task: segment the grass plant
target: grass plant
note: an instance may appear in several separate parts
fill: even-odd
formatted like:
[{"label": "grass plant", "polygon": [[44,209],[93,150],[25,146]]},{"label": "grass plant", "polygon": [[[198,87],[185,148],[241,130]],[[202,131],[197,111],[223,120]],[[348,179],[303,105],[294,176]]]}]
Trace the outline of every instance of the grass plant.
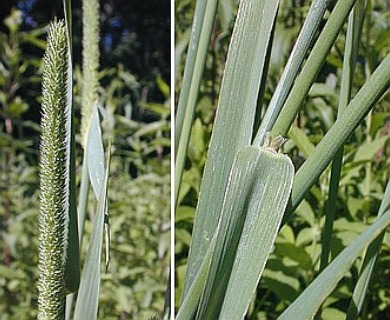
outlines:
[{"label": "grass plant", "polygon": [[[354,266],[355,262],[371,243],[367,261],[371,260],[369,270],[360,281],[366,287],[383,233],[389,223],[385,212],[388,208],[385,189],[389,176],[388,170],[383,173],[381,188],[382,200],[379,218],[341,249],[337,258],[332,249],[336,205],[341,189],[343,149],[348,145],[351,136],[356,136],[360,125],[369,112],[380,103],[390,84],[390,54],[382,54],[369,76],[356,86],[358,53],[363,27],[365,16],[371,13],[371,1],[337,1],[327,14],[328,1],[312,1],[301,31],[278,82],[271,91],[267,82],[273,76],[270,68],[272,47],[278,38],[277,17],[286,6],[283,2],[240,0],[232,33],[207,154],[197,199],[188,257],[185,261],[186,273],[183,281],[177,268],[178,290],[181,294],[177,319],[243,319],[246,313],[248,318],[255,319],[262,314],[265,318],[298,319],[312,319],[319,312],[326,319],[333,291]],[[317,229],[322,227],[322,213],[326,220],[321,241],[305,240],[312,243],[311,252],[316,252],[316,256],[310,255],[304,250],[300,251],[301,257],[307,256],[312,262],[306,268],[310,280],[305,287],[289,284],[295,291],[296,299],[290,296],[285,304],[283,300],[272,311],[272,299],[267,309],[273,315],[268,315],[254,306],[267,305],[267,296],[247,299],[244,292],[253,292],[259,284],[263,289],[262,278],[269,285],[269,270],[263,271],[260,266],[268,264],[275,273],[289,270],[285,266],[279,270],[270,264],[283,266],[284,260],[277,261],[269,248],[291,248],[286,253],[289,258],[299,260],[293,253],[302,249],[280,241],[292,227],[303,218],[302,210],[308,206],[312,213],[316,205],[307,202],[315,196],[324,199],[318,186],[331,188],[326,206],[311,218]],[[175,167],[176,223],[192,217],[190,207],[182,202],[190,197],[189,190],[195,189],[186,179],[192,168],[186,172],[183,150],[190,142],[189,132],[193,127],[192,139],[202,140],[197,122],[190,124],[195,115],[195,102],[188,98],[192,88],[192,97],[200,96],[199,80],[192,82],[193,76],[198,80],[205,64],[203,48],[208,46],[210,35],[207,27],[218,20],[218,11],[211,17],[205,18],[202,1],[198,1],[194,18],[192,39],[202,39],[203,42],[189,48],[179,101],[177,113],[178,131],[175,138],[178,146]],[[279,170],[276,162],[267,170],[273,174],[273,180],[257,174],[268,165],[265,161],[256,162],[254,158],[236,165],[240,154],[253,147],[265,149],[266,134],[270,132],[274,138],[280,134],[291,138],[284,149],[305,154],[305,160],[294,175],[289,206],[278,208],[279,198],[270,198],[262,202],[260,192],[255,193],[261,206],[252,209],[261,217],[264,210],[268,213],[264,219],[254,220],[255,214],[247,207],[233,205],[250,198],[257,182],[271,194],[278,184],[285,183],[286,174]],[[340,64],[338,114],[336,121],[331,121],[322,138],[314,144],[309,129],[299,125],[303,116],[311,115],[309,109],[313,104],[311,91],[319,85],[319,78],[335,48],[340,51],[340,35],[347,24],[346,38]],[[345,315],[351,319],[360,313],[366,290],[359,290],[359,303],[351,301],[351,307],[344,308]],[[322,183],[328,173],[327,168],[333,159],[333,170],[330,183]],[[245,251],[234,243],[251,243],[258,244]],[[249,174],[242,184],[233,177]],[[254,270],[255,275],[247,281],[239,281]],[[198,53],[200,62],[195,68],[192,63]],[[277,219],[284,219],[280,227],[273,228]],[[281,292],[271,286],[266,292]],[[179,229],[178,235],[184,242],[184,233]],[[271,243],[266,242],[272,229]],[[262,251],[261,259],[256,252],[258,248]],[[274,285],[282,280],[275,276]],[[248,173],[250,169],[258,166],[258,170]],[[225,220],[232,223],[224,227]],[[241,265],[236,271],[233,265]]]},{"label": "grass plant", "polygon": [[[88,185],[90,180],[98,201],[98,206],[87,256],[81,279],[80,274],[79,232],[82,240],[84,221],[78,221],[81,227],[79,231],[76,205],[75,172],[75,136],[72,103],[72,84],[71,7],[70,1],[64,1],[65,22],[53,25],[49,32],[43,81],[43,105],[41,160],[41,202],[39,276],[39,319],[63,319],[71,317],[72,312],[73,294],[65,299],[66,289],[71,293],[76,292],[81,282],[75,309],[74,319],[97,319],[100,278],[100,265],[104,224],[108,224],[107,196],[108,172],[104,165],[104,154],[99,116],[95,102],[91,100],[95,95],[90,91],[97,91],[96,65],[98,58],[98,51],[92,53],[94,63],[86,62],[85,76],[95,76],[91,86],[84,88],[83,96],[87,96],[85,109],[90,111],[84,113],[84,122],[88,123],[88,131],[84,133],[86,137],[85,147],[94,157],[85,157],[84,169],[89,173],[82,176],[89,181],[81,183],[84,187],[80,195],[81,203],[86,206],[78,209],[85,212],[88,195]],[[88,25],[86,35],[97,43],[98,39],[98,31],[95,25]],[[97,20],[97,12],[89,3],[87,18],[94,15]],[[85,119],[88,113],[92,120]],[[109,256],[109,248],[106,252],[107,260]],[[110,237],[106,237],[107,247]],[[65,300],[68,306],[65,310]]]},{"label": "grass plant", "polygon": [[[0,309],[3,318],[12,320],[38,318],[38,305],[51,306],[55,296],[55,288],[50,288],[50,271],[39,275],[38,266],[42,269],[54,260],[46,255],[39,261],[38,251],[55,248],[47,243],[39,243],[40,230],[46,240],[57,240],[56,253],[61,252],[55,265],[59,266],[60,292],[56,297],[60,304],[58,317],[63,317],[63,304],[66,304],[65,318],[75,319],[74,308],[81,319],[148,319],[162,314],[169,257],[169,184],[170,128],[169,87],[159,75],[154,79],[136,75],[129,71],[129,64],[121,65],[120,60],[125,55],[134,53],[132,45],[140,43],[131,36],[121,40],[121,47],[126,49],[119,57],[109,52],[99,60],[104,63],[110,60],[110,67],[97,67],[92,74],[85,74],[84,78],[94,77],[96,94],[85,122],[87,129],[85,136],[81,134],[79,118],[83,98],[82,61],[78,62],[78,55],[69,63],[67,54],[61,58],[62,71],[54,77],[50,72],[51,88],[58,87],[63,96],[57,97],[64,110],[51,103],[44,109],[53,115],[62,110],[71,120],[71,129],[67,118],[65,127],[47,124],[45,133],[39,123],[42,100],[42,57],[47,44],[45,37],[49,27],[33,26],[30,22],[45,23],[55,9],[59,17],[64,17],[62,34],[73,29],[73,38],[67,34],[66,44],[71,53],[79,50],[81,23],[77,20],[71,27],[71,17],[85,17],[77,3],[72,9],[68,0],[65,15],[54,2],[38,11],[39,3],[34,3],[28,7],[15,8],[5,20],[0,33],[0,184],[0,250],[3,254],[0,269],[1,296]],[[45,183],[45,193],[51,187],[65,181],[65,187],[60,189],[61,195],[66,194],[66,203],[55,203],[66,212],[52,221],[38,218],[40,214],[40,192],[39,171],[47,173],[49,166],[38,167],[37,162],[41,163],[41,155],[61,151],[46,144],[43,151],[38,148],[43,134],[57,143],[62,139],[56,133],[65,131],[73,137],[64,139],[66,158],[54,168],[59,172],[66,172],[60,177],[51,177],[53,184]],[[107,222],[107,210],[97,212],[101,189],[104,184],[108,161],[104,151],[109,140],[113,141],[108,194],[110,205],[112,246],[106,249],[109,242],[107,228],[101,230],[102,221]],[[152,48],[150,57],[155,61],[163,58],[161,48]],[[145,56],[140,55],[131,60],[131,66],[143,65]],[[52,233],[47,226],[48,221],[61,226],[61,231]],[[45,295],[39,294],[37,282],[47,287]],[[149,66],[156,74],[164,71],[160,65]],[[150,28],[159,30],[151,38],[160,38],[160,28],[154,24]],[[96,24],[102,14],[95,12],[92,16]],[[92,307],[83,316],[82,305]],[[123,24],[114,34],[119,34],[126,29]],[[64,55],[64,50],[57,48],[52,52],[58,58],[57,49]],[[79,220],[72,219],[77,207]],[[143,7],[136,7],[137,13],[146,11]],[[75,109],[75,118],[69,110],[70,106]],[[93,58],[90,53],[99,54],[91,49],[88,58]],[[74,198],[70,196],[74,182]],[[11,3],[4,7],[5,14]],[[81,272],[81,283],[77,276]],[[64,245],[69,252],[63,251]]]}]

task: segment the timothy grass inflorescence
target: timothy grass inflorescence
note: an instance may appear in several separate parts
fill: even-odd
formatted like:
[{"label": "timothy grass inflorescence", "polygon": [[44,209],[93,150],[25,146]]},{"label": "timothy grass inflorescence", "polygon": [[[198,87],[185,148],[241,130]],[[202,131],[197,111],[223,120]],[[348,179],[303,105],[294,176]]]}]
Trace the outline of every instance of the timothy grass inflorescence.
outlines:
[{"label": "timothy grass inflorescence", "polygon": [[68,48],[65,25],[63,21],[55,21],[49,26],[47,46],[44,58],[43,78],[42,85],[43,89],[40,156],[40,201],[39,234],[39,257],[38,304],[39,310],[38,319],[62,319],[64,314],[65,292],[65,271],[67,236],[67,228],[69,205],[68,179],[69,175],[69,131],[67,103],[68,59]]}]

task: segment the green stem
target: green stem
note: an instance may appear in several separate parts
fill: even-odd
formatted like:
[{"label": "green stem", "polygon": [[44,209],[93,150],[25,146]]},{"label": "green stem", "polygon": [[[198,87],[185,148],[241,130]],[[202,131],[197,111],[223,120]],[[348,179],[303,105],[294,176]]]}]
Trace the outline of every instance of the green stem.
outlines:
[{"label": "green stem", "polygon": [[[79,246],[80,250],[82,249],[84,228],[86,211],[87,211],[87,206],[89,193],[89,189],[90,185],[88,168],[87,161],[87,149],[85,149],[84,152],[82,171],[80,189],[78,207],[78,234]],[[74,293],[66,295],[66,314],[65,319],[70,320],[72,315],[72,307],[75,296]]]},{"label": "green stem", "polygon": [[192,122],[201,79],[203,72],[206,57],[211,35],[215,15],[218,2],[218,0],[203,1],[198,1],[194,18],[193,27],[193,31],[188,51],[188,57],[186,62],[182,89],[179,98],[175,127],[175,147],[176,151],[175,172],[175,203],[176,205],[183,173],[186,154],[192,127]]},{"label": "green stem", "polygon": [[289,214],[297,207],[307,193],[327,167],[334,156],[339,149],[345,142],[368,112],[373,108],[375,104],[386,91],[390,84],[390,54],[388,54],[372,75],[349,104],[347,108],[354,111],[350,113],[345,113],[341,115],[313,152],[299,170],[295,176],[291,200],[291,206]]},{"label": "green stem", "polygon": [[[359,0],[351,13],[349,18],[346,38],[346,42],[342,74],[338,113],[338,118],[344,112],[351,98],[351,91],[356,63],[360,37],[362,28],[365,9],[366,0]],[[332,164],[329,192],[329,196],[325,205],[325,224],[322,236],[322,249],[320,267],[320,271],[324,269],[328,263],[330,252],[333,223],[336,213],[337,198],[339,186],[340,175],[342,166],[343,154],[343,148],[342,146],[336,154]]]},{"label": "green stem", "polygon": [[273,136],[282,135],[286,135],[298,112],[305,98],[316,78],[324,62],[326,57],[335,41],[339,32],[354,4],[357,0],[344,0],[337,2],[325,26],[316,43],[301,72],[296,80],[292,89],[278,118],[275,123],[272,130]]},{"label": "green stem", "polygon": [[265,137],[266,133],[270,131],[275,122],[278,115],[287,98],[289,92],[296,78],[300,68],[316,32],[322,20],[327,4],[328,0],[314,0],[311,6],[304,24],[284,69],[283,73],[271,100],[254,140],[253,145],[257,146],[261,146]]}]

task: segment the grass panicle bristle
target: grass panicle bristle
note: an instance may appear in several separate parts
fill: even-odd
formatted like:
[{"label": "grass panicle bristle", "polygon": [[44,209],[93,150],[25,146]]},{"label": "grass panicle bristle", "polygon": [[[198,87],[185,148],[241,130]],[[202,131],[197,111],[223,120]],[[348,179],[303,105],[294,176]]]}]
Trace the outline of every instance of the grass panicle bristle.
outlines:
[{"label": "grass panicle bristle", "polygon": [[82,67],[83,71],[82,96],[81,111],[82,115],[81,124],[82,143],[85,148],[87,137],[87,132],[92,111],[92,107],[96,102],[98,98],[98,94],[97,91],[99,83],[98,71],[99,65],[99,2],[96,0],[85,0],[83,3],[83,49],[82,53],[83,59],[83,65]]},{"label": "grass panicle bristle", "polygon": [[39,257],[38,304],[39,310],[38,319],[62,319],[64,314],[65,284],[65,272],[68,213],[69,207],[68,198],[68,178],[69,174],[68,165],[69,161],[68,148],[69,136],[67,130],[68,113],[67,106],[67,90],[68,48],[65,25],[64,21],[55,21],[49,26],[47,46],[44,58],[43,77],[42,84],[43,90],[41,127],[42,127],[40,150],[40,205],[39,228]]}]

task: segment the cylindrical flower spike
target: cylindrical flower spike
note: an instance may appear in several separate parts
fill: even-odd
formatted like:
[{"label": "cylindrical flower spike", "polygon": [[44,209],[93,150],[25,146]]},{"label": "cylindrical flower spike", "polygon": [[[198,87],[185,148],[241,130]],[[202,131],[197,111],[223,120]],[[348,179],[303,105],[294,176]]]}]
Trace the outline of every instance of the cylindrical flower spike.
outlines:
[{"label": "cylindrical flower spike", "polygon": [[82,55],[83,67],[82,65],[83,73],[82,93],[81,114],[82,115],[81,122],[81,135],[82,139],[81,142],[84,149],[86,146],[87,134],[93,107],[96,103],[98,99],[98,94],[99,78],[98,74],[99,64],[99,0],[83,0],[82,4],[83,6],[83,48]]},{"label": "cylindrical flower spike", "polygon": [[39,311],[38,320],[57,319],[64,319],[65,293],[65,271],[69,206],[69,132],[67,94],[68,68],[68,47],[65,23],[61,21],[55,21],[49,26],[47,46],[44,58],[43,79],[42,84],[43,90],[40,156],[40,201],[39,234],[39,256],[38,305]]}]

